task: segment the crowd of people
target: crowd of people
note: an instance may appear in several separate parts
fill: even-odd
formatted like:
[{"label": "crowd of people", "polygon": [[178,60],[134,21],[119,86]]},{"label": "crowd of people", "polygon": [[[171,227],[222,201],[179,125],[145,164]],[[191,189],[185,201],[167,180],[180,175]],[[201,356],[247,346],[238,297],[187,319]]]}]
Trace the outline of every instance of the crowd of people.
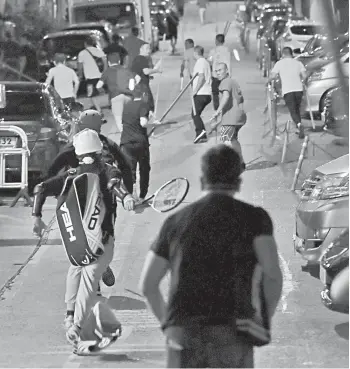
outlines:
[{"label": "crowd of people", "polygon": [[[185,40],[186,51],[180,69],[180,77],[186,72],[192,79],[192,117],[195,127],[195,143],[207,142],[208,137],[201,113],[213,101],[214,113],[212,117],[213,127],[220,130],[221,144],[209,149],[202,158],[201,184],[205,196],[175,213],[166,219],[146,258],[139,285],[150,308],[159,321],[162,329],[167,338],[168,367],[253,367],[253,347],[268,344],[270,340],[270,324],[281,294],[282,280],[272,222],[266,211],[234,199],[241,186],[241,176],[245,166],[237,134],[246,121],[243,94],[237,81],[231,77],[231,52],[225,44],[225,35],[217,34],[215,40],[216,47],[209,52],[208,60],[204,56],[204,48],[190,39]],[[117,202],[121,203],[127,212],[142,204],[147,196],[150,177],[150,155],[147,126],[152,120],[155,107],[150,82],[152,75],[163,72],[161,64],[153,65],[149,44],[138,38],[138,30],[133,27],[130,36],[122,42],[116,35],[113,44],[103,51],[97,49],[88,39],[78,58],[78,75],[65,65],[65,57],[62,53],[55,56],[55,67],[49,71],[46,83],[53,83],[57,91],[67,104],[74,103],[82,74],[86,79],[88,96],[91,100],[91,108],[80,113],[79,131],[53,162],[44,181],[36,187],[33,211],[35,233],[40,236],[45,228],[42,218],[42,208],[47,196],[58,196],[57,217],[64,213],[59,224],[64,246],[71,264],[67,274],[65,300],[67,309],[64,321],[67,340],[76,348],[83,336],[83,331],[102,281],[110,287],[116,281],[109,265],[113,258]],[[121,134],[119,145],[100,133],[105,120],[96,96],[104,86],[107,90],[116,128]],[[168,270],[172,270],[169,302],[165,304],[158,286]],[[136,188],[136,170],[138,164],[140,173],[140,192]],[[84,211],[80,221],[74,216],[82,207]],[[106,332],[99,332],[101,339]]]}]

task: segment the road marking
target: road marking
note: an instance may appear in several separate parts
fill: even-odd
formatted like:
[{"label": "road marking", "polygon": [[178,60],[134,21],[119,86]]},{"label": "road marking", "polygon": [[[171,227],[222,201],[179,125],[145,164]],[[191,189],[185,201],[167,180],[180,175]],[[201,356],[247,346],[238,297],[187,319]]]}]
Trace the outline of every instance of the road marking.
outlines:
[{"label": "road marking", "polygon": [[289,267],[288,263],[284,258],[280,252],[279,251],[278,255],[281,262],[281,265],[283,277],[283,286],[281,300],[280,302],[282,306],[282,313],[286,313],[287,311],[288,304],[287,299],[288,295],[295,289],[293,281],[293,277]]}]

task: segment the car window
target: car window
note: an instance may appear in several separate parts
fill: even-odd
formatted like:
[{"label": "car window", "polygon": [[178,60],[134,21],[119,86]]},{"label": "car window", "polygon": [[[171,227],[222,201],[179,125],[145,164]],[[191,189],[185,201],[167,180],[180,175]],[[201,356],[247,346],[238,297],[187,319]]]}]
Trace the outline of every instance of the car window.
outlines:
[{"label": "car window", "polygon": [[297,35],[311,36],[317,33],[318,30],[317,27],[310,25],[304,25],[300,26],[292,26],[290,29],[291,33]]},{"label": "car window", "polygon": [[46,112],[45,105],[44,97],[41,93],[24,91],[18,92],[6,92],[6,105],[4,108],[0,108],[0,116],[5,118],[5,120],[7,116],[8,118],[12,116],[21,117],[22,120],[40,116]]}]

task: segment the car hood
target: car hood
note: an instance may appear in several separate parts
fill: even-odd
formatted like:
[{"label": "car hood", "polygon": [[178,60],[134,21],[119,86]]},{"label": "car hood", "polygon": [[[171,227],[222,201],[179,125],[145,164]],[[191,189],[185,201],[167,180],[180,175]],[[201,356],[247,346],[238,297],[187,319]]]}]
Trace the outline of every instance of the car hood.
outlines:
[{"label": "car hood", "polygon": [[347,155],[342,156],[323,165],[319,167],[314,170],[324,175],[329,175],[337,173],[348,173],[349,171],[349,154],[345,154]]}]

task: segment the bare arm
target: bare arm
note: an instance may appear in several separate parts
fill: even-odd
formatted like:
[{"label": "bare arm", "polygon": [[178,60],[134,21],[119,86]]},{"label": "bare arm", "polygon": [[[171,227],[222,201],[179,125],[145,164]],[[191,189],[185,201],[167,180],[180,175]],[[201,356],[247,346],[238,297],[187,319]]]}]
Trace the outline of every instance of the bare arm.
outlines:
[{"label": "bare arm", "polygon": [[198,82],[195,89],[194,88],[193,95],[196,95],[201,88],[204,84],[205,82],[205,78],[204,73],[202,73],[198,75]]},{"label": "bare arm", "polygon": [[164,321],[166,313],[166,304],[160,290],[160,283],[166,274],[169,268],[167,260],[159,256],[152,251],[149,251],[146,257],[140,280],[139,287],[143,294],[146,298],[148,306],[161,324]]},{"label": "bare arm", "polygon": [[229,100],[230,94],[229,96],[229,92],[225,90],[223,93],[219,106],[215,114],[215,115],[219,115],[222,111],[226,105]]},{"label": "bare arm", "polygon": [[274,314],[281,296],[283,281],[283,276],[279,264],[279,260],[276,242],[273,236],[269,235],[260,235],[254,239],[254,250],[259,264],[263,270],[263,289],[269,318],[271,319]]},{"label": "bare arm", "polygon": [[46,78],[45,84],[50,85],[53,79],[52,69],[50,69],[48,73],[47,80]]},{"label": "bare arm", "polygon": [[76,97],[79,89],[80,82],[78,77],[76,73],[73,70],[73,75],[74,89],[74,93]]}]

